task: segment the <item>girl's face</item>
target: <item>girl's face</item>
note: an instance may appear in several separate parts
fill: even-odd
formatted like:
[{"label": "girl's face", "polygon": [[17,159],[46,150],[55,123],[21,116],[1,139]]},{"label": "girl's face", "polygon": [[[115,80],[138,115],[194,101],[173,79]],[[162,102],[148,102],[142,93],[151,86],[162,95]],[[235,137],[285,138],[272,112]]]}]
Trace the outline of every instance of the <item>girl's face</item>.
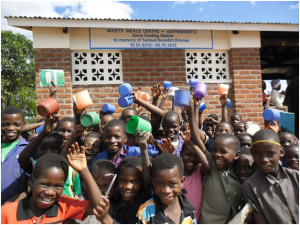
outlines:
[{"label": "girl's face", "polygon": [[38,156],[40,157],[48,153],[55,153],[59,154],[61,149],[61,146],[57,139],[53,137],[48,138],[46,137],[41,143],[38,150]]},{"label": "girl's face", "polygon": [[199,161],[191,146],[190,145],[186,145],[186,148],[183,150],[182,155],[182,160],[184,165],[184,169],[189,171],[193,171],[199,163]]},{"label": "girl's face", "polygon": [[128,202],[132,200],[140,193],[142,189],[143,181],[141,170],[137,168],[133,167],[122,167],[119,174],[118,175],[118,188],[121,195],[124,201]]},{"label": "girl's face", "polygon": [[98,138],[94,137],[86,137],[84,141],[83,148],[85,151],[85,153],[88,165],[94,159],[99,152],[100,150],[100,140]]},{"label": "girl's face", "polygon": [[63,137],[64,143],[66,142],[72,133],[74,129],[74,123],[69,121],[63,121],[65,122],[61,123],[59,128],[58,131]]},{"label": "girl's face", "polygon": [[253,167],[254,161],[253,157],[251,155],[241,154],[238,160],[237,161],[236,167],[235,169],[235,173],[242,184],[248,177],[250,177],[254,172]]}]

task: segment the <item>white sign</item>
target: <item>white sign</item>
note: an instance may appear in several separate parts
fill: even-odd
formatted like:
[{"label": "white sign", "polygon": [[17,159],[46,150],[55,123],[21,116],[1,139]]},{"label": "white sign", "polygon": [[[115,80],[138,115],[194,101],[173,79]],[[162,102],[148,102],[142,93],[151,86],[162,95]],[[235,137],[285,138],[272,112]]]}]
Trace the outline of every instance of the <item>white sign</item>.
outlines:
[{"label": "white sign", "polygon": [[109,28],[105,29],[101,28],[90,28],[90,49],[180,49],[213,49],[213,45],[212,30],[188,30],[166,29],[167,30],[159,29],[136,29],[114,28]]}]

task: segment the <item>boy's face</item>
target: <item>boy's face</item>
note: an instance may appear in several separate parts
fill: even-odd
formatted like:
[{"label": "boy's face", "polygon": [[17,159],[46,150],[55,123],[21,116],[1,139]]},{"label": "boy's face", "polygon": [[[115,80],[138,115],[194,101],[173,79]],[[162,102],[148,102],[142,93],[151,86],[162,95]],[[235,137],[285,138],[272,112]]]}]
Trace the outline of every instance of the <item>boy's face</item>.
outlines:
[{"label": "boy's face", "polygon": [[163,122],[162,124],[163,130],[166,136],[172,140],[170,141],[176,141],[178,137],[178,133],[180,128],[180,123],[177,116],[173,116],[169,117],[165,117]]},{"label": "boy's face", "polygon": [[252,140],[253,139],[249,136],[243,136],[240,140],[240,147],[245,147],[249,149],[251,148]]},{"label": "boy's face", "polygon": [[152,181],[154,188],[155,194],[159,197],[163,204],[167,206],[168,205],[172,204],[176,199],[180,193],[184,183],[185,177],[180,177],[180,174],[178,166],[173,167],[175,168],[169,169],[164,169],[159,171],[155,171],[155,173],[152,179]]},{"label": "boy's face", "polygon": [[232,165],[233,161],[238,159],[240,152],[236,152],[235,148],[234,150],[234,145],[231,139],[228,140],[224,138],[223,138],[215,141],[212,153],[211,154],[213,161],[214,161],[217,168],[217,169],[221,170],[222,169],[230,169],[228,168]]},{"label": "boy's face", "polygon": [[293,168],[291,169],[299,170],[299,147],[297,146],[291,146],[287,152],[286,150],[285,157],[286,161],[289,167]]},{"label": "boy's face", "polygon": [[118,175],[118,188],[123,200],[128,202],[132,200],[141,192],[143,183],[142,173],[141,173],[140,169],[133,167],[122,167],[120,172]]},{"label": "boy's face", "polygon": [[121,115],[120,120],[124,121],[125,125],[127,125],[127,123],[130,119],[132,116],[136,115],[136,114],[134,110],[125,110]]},{"label": "boy's face", "polygon": [[48,153],[55,153],[59,154],[61,147],[59,143],[58,143],[56,138],[52,138],[46,137],[41,143],[38,150],[38,156],[40,157]]},{"label": "boy's face", "polygon": [[283,133],[285,134],[281,134],[279,135],[280,141],[280,143],[283,148],[285,148],[290,145],[293,144],[295,144],[294,137],[292,134],[288,133]]},{"label": "boy's face", "polygon": [[233,125],[240,122],[241,120],[240,116],[238,115],[234,115],[230,117],[230,123],[233,127]]},{"label": "boy's face", "polygon": [[72,133],[74,129],[74,123],[69,121],[65,121],[62,123],[61,124],[58,130],[58,131],[63,137],[64,143],[66,142]]},{"label": "boy's face", "polygon": [[232,129],[229,124],[226,123],[222,123],[218,125],[215,132],[215,138],[219,135],[223,133],[233,134],[232,133]]},{"label": "boy's face", "polygon": [[204,133],[210,137],[213,135],[215,127],[212,123],[207,122],[203,122],[203,130],[206,132]]},{"label": "boy's face", "polygon": [[[105,195],[112,180],[114,176],[115,175],[105,170],[100,170],[99,173],[100,174],[96,177],[93,176],[94,179],[100,190],[103,196],[104,195]],[[109,200],[114,194],[117,182],[114,182],[114,184],[110,191],[110,193],[108,195]]]},{"label": "boy's face", "polygon": [[182,159],[185,169],[189,171],[193,171],[194,169],[199,163],[198,157],[197,157],[192,148],[191,145],[187,145],[185,149],[183,150],[182,155]]},{"label": "boy's face", "polygon": [[233,127],[234,136],[235,135],[237,135],[241,133],[246,133],[246,131],[244,125],[245,124],[236,123],[238,124],[234,124]]},{"label": "boy's face", "polygon": [[242,184],[248,177],[250,177],[253,173],[254,171],[252,165],[253,167],[254,160],[252,156],[251,155],[241,154],[240,155],[240,156],[236,163],[237,163],[235,171],[235,173]]},{"label": "boy's face", "polygon": [[277,145],[273,143],[267,142],[263,143],[258,143],[252,146],[251,153],[257,166],[262,172],[266,174],[270,174],[274,176],[276,176],[277,173],[279,168],[279,160],[282,153],[280,147]]},{"label": "boy's face", "polygon": [[21,138],[20,134],[21,134],[24,125],[24,121],[23,118],[21,114],[3,114],[1,122],[1,132],[4,137],[4,142],[6,143],[10,143]]},{"label": "boy's face", "polygon": [[87,163],[89,163],[95,158],[98,153],[100,149],[100,140],[98,138],[94,137],[88,137],[84,139],[83,149],[85,150],[86,160],[87,158]]},{"label": "boy's face", "polygon": [[29,201],[30,208],[47,209],[51,207],[61,195],[63,191],[64,187],[65,179],[65,175],[62,169],[59,169],[55,167],[53,167],[44,171],[39,178],[35,179],[32,175],[30,179],[32,184],[32,196]]},{"label": "boy's face", "polygon": [[105,132],[104,141],[106,147],[109,152],[114,153],[118,152],[122,147],[123,149],[123,145],[126,140],[126,135],[124,134],[124,130],[119,126],[112,126],[108,128],[107,128]]}]

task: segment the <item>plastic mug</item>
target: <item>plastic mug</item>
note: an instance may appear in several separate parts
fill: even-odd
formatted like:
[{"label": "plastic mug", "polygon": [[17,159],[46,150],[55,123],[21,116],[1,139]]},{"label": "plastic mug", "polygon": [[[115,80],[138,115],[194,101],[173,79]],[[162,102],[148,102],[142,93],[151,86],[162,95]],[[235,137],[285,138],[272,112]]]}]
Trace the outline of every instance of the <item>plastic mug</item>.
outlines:
[{"label": "plastic mug", "polygon": [[164,81],[163,83],[163,87],[167,89],[170,89],[172,85],[172,82],[170,81]]},{"label": "plastic mug", "polygon": [[280,118],[280,111],[276,109],[267,109],[265,110],[264,110],[263,114],[263,118],[268,121],[278,121]]},{"label": "plastic mug", "polygon": [[102,110],[104,113],[113,114],[115,111],[115,106],[111,104],[107,103],[102,106]]},{"label": "plastic mug", "polygon": [[89,106],[93,105],[93,103],[88,91],[89,90],[83,90],[85,91],[78,92],[74,94],[73,95],[73,99],[75,102],[77,109],[79,110],[87,108]]},{"label": "plastic mug", "polygon": [[118,91],[121,96],[125,97],[129,95],[130,95],[133,90],[132,86],[128,83],[123,83],[125,84],[120,85]]},{"label": "plastic mug", "polygon": [[96,126],[98,125],[100,121],[100,117],[99,116],[96,112],[88,112],[86,113],[81,115],[80,119],[80,123],[85,127],[89,128],[90,127]]},{"label": "plastic mug", "polygon": [[131,96],[128,96],[124,97],[120,97],[118,100],[118,104],[122,107],[124,108],[132,104],[133,104],[133,97]]},{"label": "plastic mug", "polygon": [[218,88],[218,91],[220,95],[224,94],[228,94],[229,85],[224,84],[220,84]]},{"label": "plastic mug", "polygon": [[141,99],[143,99],[145,101],[150,101],[150,97],[151,98],[149,94],[144,92],[142,96],[141,95]]},{"label": "plastic mug", "polygon": [[136,130],[140,128],[140,132],[144,131],[151,132],[151,123],[150,123],[147,121],[136,115],[135,115],[130,118],[130,119],[127,123],[126,128],[126,132],[131,134],[134,135],[135,135]]},{"label": "plastic mug", "polygon": [[44,124],[42,125],[37,128],[36,129],[37,134],[41,133],[44,128]]},{"label": "plastic mug", "polygon": [[189,82],[190,87],[195,87],[195,86],[198,82],[198,80],[196,79],[190,79]]},{"label": "plastic mug", "polygon": [[59,105],[57,101],[53,98],[48,98],[40,103],[37,107],[37,111],[40,116],[44,117],[48,117],[53,114],[59,111]]},{"label": "plastic mug", "polygon": [[227,100],[226,108],[227,107],[228,109],[231,105],[231,101],[228,97]]},{"label": "plastic mug", "polygon": [[194,88],[194,96],[198,99],[202,99],[206,94],[207,87],[205,83],[202,83],[200,82],[196,84]]},{"label": "plastic mug", "polygon": [[205,102],[202,101],[200,104],[199,108],[199,112],[204,111],[206,109],[206,105]]},{"label": "plastic mug", "polygon": [[185,107],[189,106],[190,96],[190,91],[186,90],[177,90],[175,91],[174,100],[174,105],[178,107]]},{"label": "plastic mug", "polygon": [[175,92],[176,90],[180,90],[179,89],[178,87],[171,87],[169,90],[169,96],[170,98],[174,98]]}]

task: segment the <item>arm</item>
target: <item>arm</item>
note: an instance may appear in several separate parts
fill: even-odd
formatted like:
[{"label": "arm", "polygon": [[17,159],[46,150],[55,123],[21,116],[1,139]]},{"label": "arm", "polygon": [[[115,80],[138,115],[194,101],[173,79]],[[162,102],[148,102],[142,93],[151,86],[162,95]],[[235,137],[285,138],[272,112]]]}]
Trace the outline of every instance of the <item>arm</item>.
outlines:
[{"label": "arm", "polygon": [[156,106],[160,95],[161,95],[160,84],[156,84],[151,88],[152,98],[153,96],[152,100],[152,104],[155,106]]},{"label": "arm", "polygon": [[227,117],[227,110],[226,106],[227,104],[227,98],[226,94],[220,96],[220,101],[222,108],[222,120],[220,121],[223,121],[228,122]]},{"label": "arm", "polygon": [[58,124],[58,115],[52,115],[46,119],[45,123],[44,128],[40,134],[28,144],[25,148],[20,154],[18,158],[18,160],[22,169],[28,173],[32,174],[33,167],[30,159],[35,153],[40,144],[47,135],[48,134],[56,128]]},{"label": "arm", "polygon": [[161,102],[159,106],[159,108],[163,110],[164,105],[166,100],[168,97],[168,93],[169,89],[164,88],[163,92],[163,96]]},{"label": "arm", "polygon": [[95,208],[102,199],[102,194],[99,188],[88,169],[87,164],[85,153],[84,148],[80,148],[77,142],[74,143],[76,144],[72,144],[71,148],[69,148],[67,157],[69,165],[73,167],[80,175],[86,186],[89,200],[90,200],[90,204],[86,210],[85,215],[92,215],[93,213],[93,208]]},{"label": "arm", "polygon": [[24,125],[23,130],[22,128],[22,132],[27,131],[29,131],[37,128],[44,124],[44,121],[40,122],[31,124],[28,124]]}]

